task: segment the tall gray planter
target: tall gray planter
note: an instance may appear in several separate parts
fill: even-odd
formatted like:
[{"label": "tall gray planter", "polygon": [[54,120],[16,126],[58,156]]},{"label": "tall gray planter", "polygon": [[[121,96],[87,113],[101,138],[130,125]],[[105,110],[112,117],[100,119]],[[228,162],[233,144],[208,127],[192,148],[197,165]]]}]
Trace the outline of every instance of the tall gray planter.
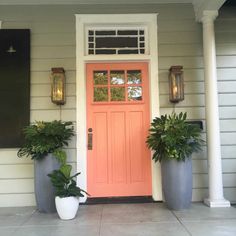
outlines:
[{"label": "tall gray planter", "polygon": [[56,212],[55,201],[55,192],[50,179],[47,175],[56,169],[59,169],[60,165],[56,158],[51,155],[53,154],[49,154],[43,158],[39,160],[35,160],[34,164],[35,174],[35,194],[37,207],[40,212],[49,213],[51,213]]},{"label": "tall gray planter", "polygon": [[162,182],[162,186],[164,197],[167,207],[171,209],[178,210],[188,208],[190,207],[192,198],[192,162],[191,158],[187,158],[185,161],[169,160],[162,160],[161,163]]}]

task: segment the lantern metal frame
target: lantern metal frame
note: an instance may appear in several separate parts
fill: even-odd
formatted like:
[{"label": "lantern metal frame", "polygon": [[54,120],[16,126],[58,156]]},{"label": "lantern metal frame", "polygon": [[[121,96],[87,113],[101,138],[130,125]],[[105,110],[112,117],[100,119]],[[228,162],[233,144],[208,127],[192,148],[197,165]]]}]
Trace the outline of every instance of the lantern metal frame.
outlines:
[{"label": "lantern metal frame", "polygon": [[177,65],[179,66],[171,66],[169,70],[169,98],[170,102],[175,103],[177,103],[184,100],[184,85],[183,70],[182,72],[183,66]]},{"label": "lantern metal frame", "polygon": [[56,104],[57,105],[64,105],[66,101],[65,90],[66,81],[65,72],[64,68],[60,67],[56,68],[51,68],[51,99],[52,103]]}]

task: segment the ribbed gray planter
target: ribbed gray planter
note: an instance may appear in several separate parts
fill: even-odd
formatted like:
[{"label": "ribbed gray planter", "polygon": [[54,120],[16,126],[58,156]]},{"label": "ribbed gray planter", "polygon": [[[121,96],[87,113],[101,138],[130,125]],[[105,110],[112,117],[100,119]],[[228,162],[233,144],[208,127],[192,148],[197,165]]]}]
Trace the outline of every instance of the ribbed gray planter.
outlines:
[{"label": "ribbed gray planter", "polygon": [[35,194],[37,207],[40,212],[48,213],[52,213],[56,212],[55,201],[55,192],[49,177],[47,175],[56,169],[59,169],[60,165],[56,158],[51,155],[53,154],[50,154],[39,160],[35,160],[34,164],[35,174]]},{"label": "ribbed gray planter", "polygon": [[161,163],[162,182],[162,186],[165,202],[168,208],[176,210],[185,209],[190,207],[192,198],[192,162],[191,158],[187,158],[185,161],[167,160],[162,160]]}]

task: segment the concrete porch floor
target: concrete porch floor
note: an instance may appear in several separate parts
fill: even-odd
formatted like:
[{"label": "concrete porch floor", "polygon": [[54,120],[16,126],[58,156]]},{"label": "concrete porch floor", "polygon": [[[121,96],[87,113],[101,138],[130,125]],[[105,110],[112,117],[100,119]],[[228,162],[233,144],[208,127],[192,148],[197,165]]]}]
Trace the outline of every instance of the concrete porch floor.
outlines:
[{"label": "concrete porch floor", "polygon": [[196,203],[192,204],[191,208],[187,210],[177,211],[171,211],[167,209],[163,203],[147,203],[143,204],[120,204],[80,205],[76,219],[68,221],[63,221],[58,218],[57,214],[46,214],[40,213],[32,207],[14,208],[0,208],[0,236],[8,236],[12,235],[17,236],[82,236],[157,236],[186,236],[190,235],[203,236],[236,236],[236,208],[232,207],[228,208],[210,208],[200,203]]}]

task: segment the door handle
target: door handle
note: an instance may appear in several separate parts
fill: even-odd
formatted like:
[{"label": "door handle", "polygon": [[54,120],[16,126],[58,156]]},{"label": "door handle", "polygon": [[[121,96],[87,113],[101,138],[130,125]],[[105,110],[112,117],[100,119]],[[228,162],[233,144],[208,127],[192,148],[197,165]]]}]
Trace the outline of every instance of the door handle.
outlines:
[{"label": "door handle", "polygon": [[89,128],[88,131],[88,150],[92,150],[93,146],[93,137],[92,128]]}]

